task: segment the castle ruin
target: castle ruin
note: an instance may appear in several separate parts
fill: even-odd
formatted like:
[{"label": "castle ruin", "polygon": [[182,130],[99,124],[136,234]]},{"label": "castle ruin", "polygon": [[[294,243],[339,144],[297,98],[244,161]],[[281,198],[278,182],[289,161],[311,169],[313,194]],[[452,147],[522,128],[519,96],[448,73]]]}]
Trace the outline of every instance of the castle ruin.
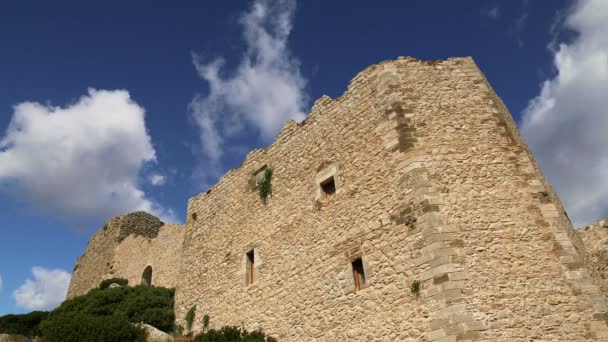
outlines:
[{"label": "castle ruin", "polygon": [[[176,288],[175,315],[182,325],[186,311],[196,304],[196,317],[211,316],[211,327],[230,325],[263,330],[282,341],[455,341],[608,340],[608,310],[604,242],[608,241],[608,223],[601,222],[578,233],[573,228],[561,202],[540,171],[508,111],[471,58],[453,58],[443,61],[421,61],[406,57],[368,67],[351,81],[347,91],[337,99],[319,98],[303,123],[287,122],[270,147],[250,152],[240,168],[229,171],[215,186],[189,200],[186,225],[166,225],[147,213],[139,212],[113,218],[91,238],[85,253],[76,263],[68,297],[83,295],[105,278],[122,277],[132,283]],[[257,187],[267,180],[265,170],[272,170],[272,195],[264,202]],[[194,331],[202,330],[201,319],[195,320]]]}]

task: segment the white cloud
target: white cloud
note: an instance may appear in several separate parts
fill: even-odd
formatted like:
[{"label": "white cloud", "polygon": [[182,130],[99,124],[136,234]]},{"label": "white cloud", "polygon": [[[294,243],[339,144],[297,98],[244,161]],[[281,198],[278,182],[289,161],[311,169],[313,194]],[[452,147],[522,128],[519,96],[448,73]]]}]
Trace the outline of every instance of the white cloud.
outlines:
[{"label": "white cloud", "polygon": [[70,281],[71,277],[69,272],[59,269],[47,269],[40,267],[33,267],[32,272],[35,279],[26,279],[25,283],[13,292],[13,296],[18,306],[30,310],[49,310],[55,308],[65,299]]},{"label": "white cloud", "polygon": [[148,179],[151,184],[155,186],[159,186],[164,185],[166,181],[166,177],[162,175],[158,174],[151,174]]},{"label": "white cloud", "polygon": [[292,119],[300,121],[306,117],[304,111],[308,99],[304,90],[306,83],[299,70],[299,62],[292,57],[287,45],[288,37],[291,31],[295,5],[294,0],[256,0],[250,10],[240,18],[246,45],[246,50],[236,70],[225,78],[221,75],[224,62],[222,57],[205,64],[197,54],[192,57],[198,73],[209,85],[209,93],[205,96],[195,96],[190,105],[193,117],[200,129],[201,140],[206,157],[213,163],[217,163],[222,156],[226,139],[235,135],[247,127],[252,127],[259,132],[263,140],[267,142],[275,136],[287,120]]},{"label": "white cloud", "polygon": [[581,0],[576,3],[565,19],[565,27],[578,33],[575,39],[569,43],[561,43],[552,51],[554,55],[554,64],[557,74],[544,82],[540,93],[536,98],[532,99],[523,113],[521,129],[544,173],[558,192],[575,226],[581,226],[608,217],[608,46],[608,2],[601,0]]},{"label": "white cloud", "polygon": [[134,102],[127,91],[121,90],[108,91],[91,89],[75,103],[64,107],[54,107],[34,102],[23,102],[15,106],[13,116],[4,137],[0,139],[0,183],[11,185],[17,194],[23,194],[36,206],[74,223],[82,224],[93,219],[104,219],[110,216],[136,210],[144,210],[167,219],[171,214],[149,199],[138,186],[139,172],[145,163],[155,161],[155,152],[146,129],[144,119],[144,109]]},{"label": "white cloud", "polygon": [[498,19],[500,16],[500,8],[496,5],[486,10],[482,11],[482,13],[491,19]]}]

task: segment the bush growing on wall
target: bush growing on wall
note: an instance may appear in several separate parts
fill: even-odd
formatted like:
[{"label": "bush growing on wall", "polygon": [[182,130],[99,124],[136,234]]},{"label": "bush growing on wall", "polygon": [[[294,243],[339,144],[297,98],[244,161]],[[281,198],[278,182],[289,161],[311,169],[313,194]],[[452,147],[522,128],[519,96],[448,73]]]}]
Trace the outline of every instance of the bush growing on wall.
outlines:
[{"label": "bush growing on wall", "polygon": [[272,182],[271,184],[273,172],[272,169],[268,168],[264,170],[264,177],[263,181],[259,184],[259,191],[260,199],[261,197],[263,203],[266,204],[268,196],[272,195]]},{"label": "bush growing on wall", "polygon": [[126,286],[128,284],[128,280],[123,278],[109,278],[111,279],[106,279],[102,281],[99,285],[99,289],[104,289],[108,288],[111,284],[115,283],[122,286]]}]

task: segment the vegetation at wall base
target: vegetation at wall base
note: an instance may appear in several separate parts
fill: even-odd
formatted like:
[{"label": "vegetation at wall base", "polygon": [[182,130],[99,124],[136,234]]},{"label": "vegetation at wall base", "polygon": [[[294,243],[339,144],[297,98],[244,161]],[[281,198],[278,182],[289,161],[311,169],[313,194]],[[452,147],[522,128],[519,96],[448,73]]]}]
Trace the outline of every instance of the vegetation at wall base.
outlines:
[{"label": "vegetation at wall base", "polygon": [[188,310],[185,316],[186,326],[186,330],[189,334],[191,331],[191,329],[194,321],[196,310],[196,305],[194,305]]},{"label": "vegetation at wall base", "polygon": [[146,342],[146,335],[145,331],[132,325],[124,316],[118,315],[101,316],[76,312],[68,312],[63,314],[50,317],[48,320],[42,322],[41,326],[44,342],[71,342],[94,341],[123,341]]},{"label": "vegetation at wall base", "polygon": [[0,334],[22,335],[27,337],[40,336],[41,332],[39,327],[40,323],[48,317],[49,312],[41,311],[34,311],[30,313],[19,315],[13,315],[11,314],[0,317]]},{"label": "vegetation at wall base", "polygon": [[[181,334],[183,327],[175,324],[173,309],[174,297],[174,290],[158,287],[137,286],[133,287],[123,286],[113,288],[93,289],[85,295],[66,300],[57,308],[50,312],[33,312],[22,315],[8,315],[0,317],[0,333],[22,335],[30,337],[41,336],[44,342],[71,342],[94,341],[104,342],[127,341],[142,342],[146,341],[146,332],[133,324],[142,322],[153,326],[163,331]],[[277,340],[261,331],[250,331],[232,326],[225,326],[218,330],[214,329],[207,330],[210,320],[208,315],[203,315],[202,320],[204,331],[194,338],[194,342],[277,342]],[[193,306],[186,315],[186,322],[194,321],[197,307]]]},{"label": "vegetation at wall base", "polygon": [[142,322],[153,326],[165,332],[171,332],[174,327],[174,289],[168,289],[160,287],[134,286],[136,287],[121,286],[123,287],[93,289],[85,295],[76,297],[65,301],[57,308],[49,313],[45,312],[34,312],[24,315],[8,315],[0,317],[0,333],[15,334],[29,336],[42,336],[45,342],[65,342],[98,341],[102,342],[125,341],[145,341],[146,336],[144,330],[132,324]]},{"label": "vegetation at wall base", "polygon": [[158,287],[137,286],[133,287],[123,286],[114,288],[100,289],[94,289],[85,295],[67,300],[49,314],[49,321],[66,314],[73,313],[80,313],[84,315],[101,316],[119,316],[132,323],[144,322],[166,332],[172,331],[175,316],[173,312],[174,290]]},{"label": "vegetation at wall base", "polygon": [[193,342],[278,342],[275,338],[266,335],[261,331],[248,332],[247,330],[232,326],[225,326],[218,330],[212,329],[200,334],[194,338]]}]

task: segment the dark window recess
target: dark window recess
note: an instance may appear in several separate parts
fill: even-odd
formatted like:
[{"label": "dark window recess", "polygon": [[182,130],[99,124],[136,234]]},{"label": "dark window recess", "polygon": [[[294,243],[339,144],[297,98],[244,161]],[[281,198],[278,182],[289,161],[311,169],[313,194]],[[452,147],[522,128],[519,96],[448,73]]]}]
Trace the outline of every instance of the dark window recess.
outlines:
[{"label": "dark window recess", "polygon": [[141,281],[141,285],[148,286],[152,286],[152,268],[151,266],[147,266],[143,272],[142,275]]},{"label": "dark window recess", "polygon": [[358,258],[353,261],[352,262],[352,266],[354,281],[354,285],[355,291],[357,291],[361,289],[366,283],[365,274],[362,259]]},{"label": "dark window recess", "polygon": [[330,177],[330,178],[326,180],[320,184],[323,195],[326,198],[332,195],[336,192],[336,188],[335,184],[334,177]]},{"label": "dark window recess", "polygon": [[254,250],[252,250],[246,254],[247,259],[246,280],[246,284],[248,285],[252,285],[254,281],[254,265],[255,261],[254,254]]}]

